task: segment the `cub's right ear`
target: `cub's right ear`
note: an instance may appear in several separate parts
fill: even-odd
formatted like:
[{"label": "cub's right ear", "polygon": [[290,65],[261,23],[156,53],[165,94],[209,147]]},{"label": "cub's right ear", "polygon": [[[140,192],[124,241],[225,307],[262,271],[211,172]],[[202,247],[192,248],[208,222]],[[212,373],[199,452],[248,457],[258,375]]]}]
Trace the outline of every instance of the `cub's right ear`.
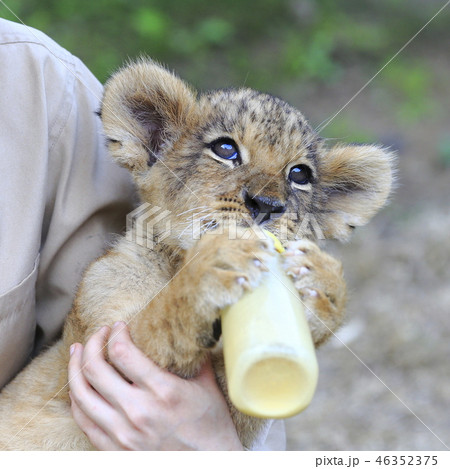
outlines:
[{"label": "cub's right ear", "polygon": [[149,60],[141,60],[125,67],[111,77],[106,84],[100,113],[107,138],[109,149],[118,163],[132,171],[145,171],[163,156],[165,150],[180,136],[193,117],[196,106],[196,97],[193,91],[180,79],[159,65]]}]

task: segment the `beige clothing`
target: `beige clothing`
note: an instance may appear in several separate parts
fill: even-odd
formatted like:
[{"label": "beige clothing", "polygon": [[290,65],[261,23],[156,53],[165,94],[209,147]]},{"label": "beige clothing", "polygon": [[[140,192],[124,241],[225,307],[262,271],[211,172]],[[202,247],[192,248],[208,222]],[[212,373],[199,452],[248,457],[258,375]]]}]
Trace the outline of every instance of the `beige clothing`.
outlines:
[{"label": "beige clothing", "polygon": [[[39,31],[0,19],[0,320],[0,389],[44,346],[57,338],[72,302],[77,285],[86,266],[102,253],[109,235],[123,231],[127,213],[133,209],[134,193],[128,173],[114,164],[106,153],[99,120],[96,115],[103,88],[81,62]],[[285,449],[284,424],[277,422],[255,450]]]},{"label": "beige clothing", "polygon": [[103,88],[82,63],[39,31],[0,19],[0,291],[0,388],[22,368],[30,356],[57,337],[71,305],[76,287],[87,264],[101,254],[108,234],[123,231],[127,213],[132,209],[133,190],[128,173],[114,164],[105,150],[99,119],[95,114]]}]

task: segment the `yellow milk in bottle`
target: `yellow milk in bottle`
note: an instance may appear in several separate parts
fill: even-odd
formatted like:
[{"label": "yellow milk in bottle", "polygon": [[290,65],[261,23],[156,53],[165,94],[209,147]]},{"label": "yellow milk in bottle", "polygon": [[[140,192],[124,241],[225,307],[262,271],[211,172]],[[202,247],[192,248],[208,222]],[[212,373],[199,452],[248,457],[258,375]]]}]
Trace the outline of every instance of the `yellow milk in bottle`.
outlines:
[{"label": "yellow milk in bottle", "polygon": [[[258,288],[245,294],[239,302],[222,310],[222,335],[226,374],[230,399],[238,410],[246,414],[263,418],[284,418],[292,416],[304,410],[312,400],[318,380],[318,366],[314,347],[302,304],[292,281],[283,271],[280,258],[276,268],[271,268]],[[275,238],[275,247],[281,252],[281,243]]]}]

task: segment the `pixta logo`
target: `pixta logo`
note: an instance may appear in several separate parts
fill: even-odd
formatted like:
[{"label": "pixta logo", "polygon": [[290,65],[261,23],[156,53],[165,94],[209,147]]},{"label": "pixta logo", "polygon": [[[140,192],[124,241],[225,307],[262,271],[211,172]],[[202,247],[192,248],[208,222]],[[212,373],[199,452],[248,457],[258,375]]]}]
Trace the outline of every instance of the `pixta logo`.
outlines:
[{"label": "pixta logo", "polygon": [[[285,213],[282,217],[275,215],[267,220],[263,213],[264,223],[257,219],[253,220],[246,214],[232,218],[212,212],[207,219],[191,213],[183,222],[186,227],[176,236],[181,239],[188,237],[193,240],[199,240],[204,233],[214,230],[218,235],[226,232],[230,239],[237,239],[252,235],[241,229],[244,227],[253,232],[262,239],[266,238],[263,230],[266,226],[270,232],[271,228],[275,228],[278,239],[282,242],[293,238],[298,239],[306,238],[325,239],[320,226],[313,214],[307,213],[299,220],[296,213]],[[151,249],[168,237],[172,234],[171,216],[172,212],[157,206],[153,206],[148,203],[144,203],[127,215],[126,222],[126,239],[141,246]]]},{"label": "pixta logo", "polygon": [[[126,239],[141,246],[152,249],[158,243],[162,241],[169,236],[171,229],[171,225],[169,215],[172,213],[168,210],[165,210],[157,206],[152,206],[148,203],[144,203],[127,215],[126,220]],[[159,225],[156,232],[155,228],[158,223]],[[166,220],[164,225],[159,224]]]}]

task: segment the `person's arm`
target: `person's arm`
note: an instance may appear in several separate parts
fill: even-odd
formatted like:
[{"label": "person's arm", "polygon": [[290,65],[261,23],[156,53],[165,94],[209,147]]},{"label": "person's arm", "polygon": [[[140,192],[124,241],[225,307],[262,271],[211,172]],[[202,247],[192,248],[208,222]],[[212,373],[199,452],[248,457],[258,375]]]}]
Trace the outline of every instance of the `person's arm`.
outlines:
[{"label": "person's arm", "polygon": [[[134,345],[124,323],[117,323],[111,331],[108,327],[102,328],[89,339],[84,348],[81,344],[73,344],[69,367],[69,378],[73,417],[95,447],[103,450],[243,450],[239,440],[225,400],[216,382],[211,364],[206,362],[197,378],[185,380],[159,368]],[[120,373],[105,360],[103,348],[107,348],[109,358]]]},{"label": "person's arm", "polygon": [[103,253],[111,233],[120,233],[125,227],[125,217],[134,207],[134,190],[129,173],[115,164],[107,153],[100,120],[95,113],[99,108],[103,87],[81,62],[39,31],[0,18],[0,168],[1,182],[0,217],[0,388],[12,379],[29,360],[59,336],[66,316],[70,310],[76,288],[87,265]]}]

